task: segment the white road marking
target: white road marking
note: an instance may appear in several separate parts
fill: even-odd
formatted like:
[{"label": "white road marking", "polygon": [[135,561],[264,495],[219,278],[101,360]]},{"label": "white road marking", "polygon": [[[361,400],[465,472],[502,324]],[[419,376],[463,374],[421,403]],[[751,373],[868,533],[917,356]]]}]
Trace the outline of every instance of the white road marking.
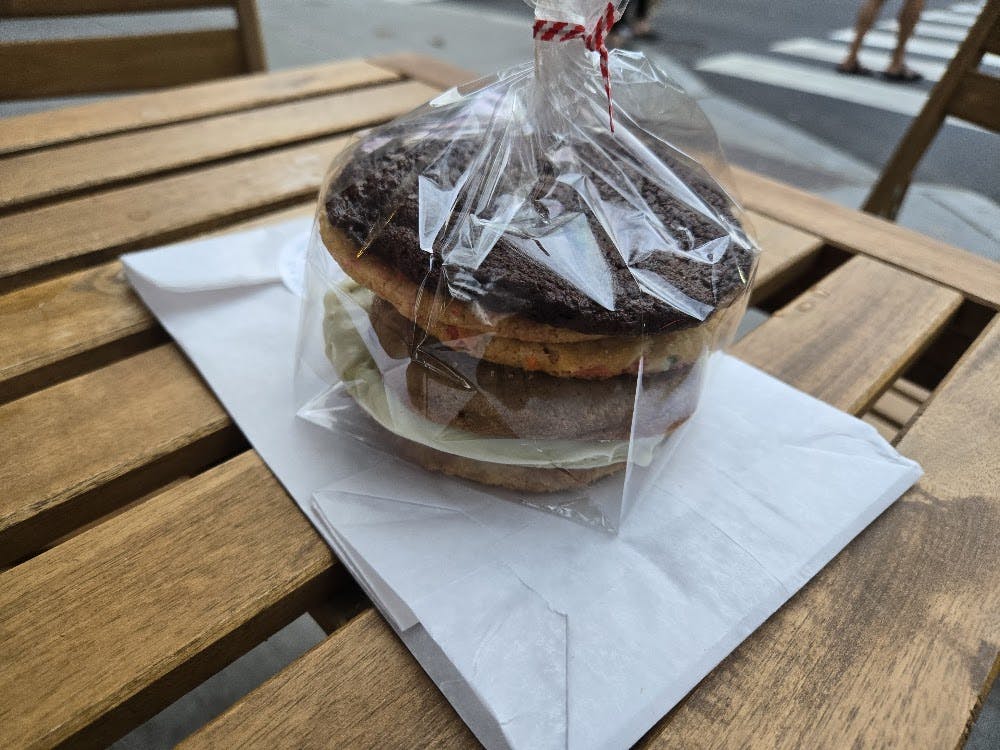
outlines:
[{"label": "white road marking", "polygon": [[909,115],[919,112],[927,96],[921,91],[901,89],[896,85],[854,77],[847,77],[832,71],[825,71],[814,67],[754,54],[732,53],[708,58],[697,63],[697,69],[805,92],[821,95]]},{"label": "white road marking", "polygon": [[954,13],[949,11],[933,10],[922,12],[920,19],[926,21],[950,24],[963,26],[967,28],[971,26],[975,19],[975,16],[966,14]]},{"label": "white road marking", "polygon": [[952,12],[971,15],[978,16],[985,5],[981,3],[959,3],[951,6],[950,9]]},{"label": "white road marking", "polygon": [[[774,43],[770,49],[774,52],[835,64],[844,60],[848,49],[848,45],[807,38],[797,38]],[[934,82],[938,81],[946,69],[946,65],[922,60],[911,59],[907,60],[907,65],[921,74],[929,81]],[[891,57],[888,53],[862,49],[859,58],[862,64],[874,71],[881,71],[888,67]]]},{"label": "white road marking", "polygon": [[[915,31],[915,35],[920,36],[961,42],[967,37],[968,30],[950,26],[928,23],[922,21],[917,24]],[[877,23],[876,28],[894,32],[898,30],[898,22],[895,20],[888,20]]]},{"label": "white road marking", "polygon": [[[907,52],[950,60],[957,50],[957,45],[945,42],[925,40],[920,38],[911,38],[907,45]],[[891,33],[876,31],[871,31],[865,36],[864,41],[865,46],[891,50],[896,47],[896,35]],[[850,29],[841,29],[830,34],[829,38],[835,41],[850,42],[854,39],[854,31]],[[992,54],[986,54],[983,58],[983,63],[990,66],[1000,67],[1000,55]]]},{"label": "white road marking", "polygon": [[[913,117],[922,109],[928,94],[920,89],[904,88],[898,84],[886,83],[875,80],[841,75],[833,70],[825,71],[812,66],[783,61],[762,55],[731,53],[707,58],[699,62],[695,68],[701,71],[731,76],[755,82],[827,97]],[[979,130],[976,126],[948,117],[948,123],[965,128]]]}]

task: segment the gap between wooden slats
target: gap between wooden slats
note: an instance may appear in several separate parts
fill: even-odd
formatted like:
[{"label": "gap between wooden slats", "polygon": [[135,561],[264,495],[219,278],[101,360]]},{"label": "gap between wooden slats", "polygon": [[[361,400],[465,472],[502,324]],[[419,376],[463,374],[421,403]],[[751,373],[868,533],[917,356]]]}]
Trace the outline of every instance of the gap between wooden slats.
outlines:
[{"label": "gap between wooden slats", "polygon": [[904,378],[900,378],[877,400],[863,417],[864,421],[874,426],[886,440],[894,443],[900,432],[915,416],[930,396],[930,391]]},{"label": "gap between wooden slats", "polygon": [[317,748],[332,747],[479,747],[477,740],[377,612],[369,609],[198,732],[178,746],[184,750],[232,746]]},{"label": "gap between wooden slats", "polygon": [[0,207],[10,209],[44,199],[63,199],[80,192],[194,166],[202,166],[241,155],[319,138],[365,126],[391,118],[425,102],[436,91],[422,83],[402,82],[318,96],[301,101],[280,104],[132,133],[107,136],[81,143],[56,146],[22,155],[12,155],[0,160],[4,181],[0,196]]}]

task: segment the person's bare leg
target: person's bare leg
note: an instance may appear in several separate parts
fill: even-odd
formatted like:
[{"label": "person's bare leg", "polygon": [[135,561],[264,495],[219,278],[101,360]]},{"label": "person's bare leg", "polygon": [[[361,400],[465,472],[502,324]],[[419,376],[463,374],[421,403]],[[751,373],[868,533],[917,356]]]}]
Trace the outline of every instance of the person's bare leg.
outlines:
[{"label": "person's bare leg", "polygon": [[913,33],[924,6],[924,0],[904,0],[898,18],[898,24],[897,45],[893,53],[890,64],[886,72],[892,74],[905,72],[905,46]]},{"label": "person's bare leg", "polygon": [[651,31],[650,14],[650,9],[648,0],[631,0],[628,7],[633,8],[631,28],[635,36],[642,37],[649,35]]},{"label": "person's bare leg", "polygon": [[855,25],[855,37],[850,46],[846,57],[839,67],[843,70],[849,71],[855,69],[858,65],[858,56],[864,37],[874,24],[884,3],[884,0],[866,0],[859,10]]}]

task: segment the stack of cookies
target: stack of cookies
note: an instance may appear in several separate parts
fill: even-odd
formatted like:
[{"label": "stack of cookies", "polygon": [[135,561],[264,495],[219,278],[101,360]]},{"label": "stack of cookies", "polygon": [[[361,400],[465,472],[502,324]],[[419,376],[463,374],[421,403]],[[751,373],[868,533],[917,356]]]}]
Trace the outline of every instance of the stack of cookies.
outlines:
[{"label": "stack of cookies", "polygon": [[[358,347],[344,345],[344,326],[360,327],[358,309],[366,316],[356,341],[364,342],[377,384],[351,393],[372,414],[366,395],[381,390],[396,417],[382,423],[404,438],[405,453],[427,468],[520,491],[555,491],[586,484],[623,469],[627,460],[639,461],[695,411],[706,357],[733,330],[742,314],[756,256],[731,212],[731,201],[708,176],[680,163],[691,196],[679,198],[637,171],[627,177],[652,216],[622,216],[622,197],[596,179],[590,193],[555,177],[565,167],[543,163],[539,179],[518,214],[531,216],[532,233],[512,229],[497,237],[471,264],[453,240],[421,246],[428,219],[421,216],[419,175],[435,174],[440,182],[468,181],[476,144],[423,138],[361,143],[339,167],[324,192],[318,221],[323,245],[353,283],[327,294],[326,352],[342,377]],[[470,236],[454,228],[462,217],[451,217],[437,237]],[[594,202],[604,200],[618,212],[594,210]],[[401,409],[407,411],[406,429],[397,429]],[[345,299],[356,314],[346,314]]]}]

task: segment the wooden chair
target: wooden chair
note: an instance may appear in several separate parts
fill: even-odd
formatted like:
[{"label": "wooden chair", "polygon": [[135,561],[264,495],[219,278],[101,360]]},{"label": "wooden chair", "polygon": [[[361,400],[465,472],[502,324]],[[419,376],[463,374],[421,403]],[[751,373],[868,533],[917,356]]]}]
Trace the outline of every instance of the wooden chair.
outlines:
[{"label": "wooden chair", "polygon": [[918,163],[938,132],[946,117],[950,115],[990,130],[1000,131],[1000,79],[977,70],[985,53],[1000,54],[1000,0],[988,0],[982,11],[939,82],[932,91],[923,109],[910,125],[864,204],[864,211],[892,220],[896,218]]},{"label": "wooden chair", "polygon": [[160,88],[191,83],[267,69],[255,0],[0,0],[0,18],[79,16],[204,8],[232,8],[238,21],[234,28],[161,33],[133,36],[8,42],[0,45],[0,100],[31,99]]}]

